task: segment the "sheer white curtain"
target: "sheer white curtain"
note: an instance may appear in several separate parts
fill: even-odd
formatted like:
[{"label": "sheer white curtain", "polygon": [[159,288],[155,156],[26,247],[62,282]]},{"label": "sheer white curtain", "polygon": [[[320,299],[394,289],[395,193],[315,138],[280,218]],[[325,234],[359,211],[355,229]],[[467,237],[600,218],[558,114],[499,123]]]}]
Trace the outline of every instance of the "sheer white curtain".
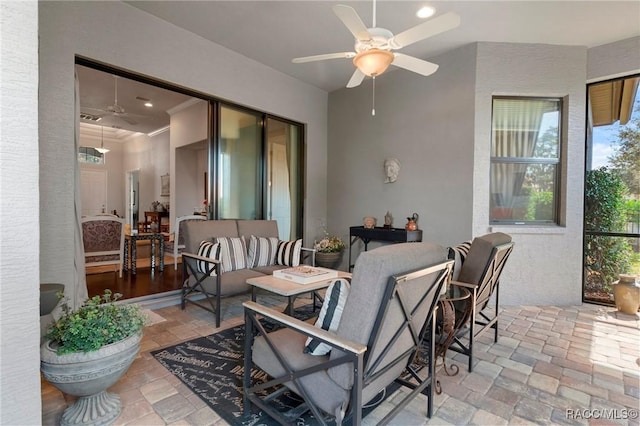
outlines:
[{"label": "sheer white curtain", "polygon": [[[557,109],[557,102],[553,101],[533,99],[495,99],[493,106],[493,123],[492,158],[529,158],[534,156],[541,124],[544,114]],[[503,163],[493,162],[491,171],[493,206],[512,208],[516,196],[520,194],[528,165],[510,162]]]},{"label": "sheer white curtain", "polygon": [[[72,303],[74,308],[80,306],[88,297],[88,293],[86,281],[86,276],[85,257],[82,234],[81,218],[82,216],[80,170],[79,164],[76,157],[74,172],[74,206],[75,210],[74,239],[75,254],[74,261],[74,279],[71,288],[65,288],[65,293]],[[77,158],[77,153],[80,146],[79,126],[80,118],[80,104],[79,81],[76,73],[75,78],[75,121],[74,140],[75,148],[74,152]]]}]

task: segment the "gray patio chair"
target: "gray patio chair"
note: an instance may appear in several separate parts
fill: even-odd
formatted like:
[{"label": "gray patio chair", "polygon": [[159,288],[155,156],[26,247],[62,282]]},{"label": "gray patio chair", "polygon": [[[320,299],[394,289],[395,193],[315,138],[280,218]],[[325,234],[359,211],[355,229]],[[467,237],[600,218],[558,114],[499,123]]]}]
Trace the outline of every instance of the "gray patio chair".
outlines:
[{"label": "gray patio chair", "polygon": [[[511,236],[497,232],[474,238],[468,253],[463,263],[457,281],[451,281],[452,285],[468,288],[471,293],[471,310],[467,327],[462,327],[449,349],[468,355],[468,369],[470,373],[473,368],[473,359],[474,341],[487,330],[494,329],[494,342],[498,342],[499,292],[499,279],[505,265],[514,247]],[[489,305],[492,296],[495,296],[495,305]]]},{"label": "gray patio chair", "polygon": [[[380,424],[387,423],[416,396],[423,394],[427,397],[425,415],[430,417],[433,409],[434,345],[430,345],[430,354],[421,378],[418,374],[420,367],[412,362],[424,335],[433,341],[436,303],[439,292],[449,276],[453,262],[446,260],[446,249],[431,243],[404,243],[384,246],[361,254],[357,260],[352,278],[351,288],[336,332],[329,332],[253,302],[245,302],[245,350],[244,413],[248,416],[253,403],[281,423],[290,422],[309,409],[319,423],[327,424],[327,418],[334,418],[337,425],[345,419],[351,419],[354,425],[361,425],[363,405],[373,399],[395,381],[412,389],[384,418]],[[287,413],[282,413],[268,403],[287,388],[302,398],[304,403]],[[330,354],[318,356],[303,353],[307,337],[315,338],[331,346]],[[260,317],[268,317],[285,327],[269,333],[259,321]],[[270,377],[265,383],[253,383],[251,371],[261,368]],[[263,395],[279,386],[273,394]]]}]

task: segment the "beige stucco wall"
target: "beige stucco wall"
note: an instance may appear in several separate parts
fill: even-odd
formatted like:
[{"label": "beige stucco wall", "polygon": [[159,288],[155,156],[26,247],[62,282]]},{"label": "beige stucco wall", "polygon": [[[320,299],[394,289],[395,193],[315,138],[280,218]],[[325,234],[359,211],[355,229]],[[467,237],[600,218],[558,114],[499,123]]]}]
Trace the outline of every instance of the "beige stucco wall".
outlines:
[{"label": "beige stucco wall", "polygon": [[37,98],[38,94],[38,7],[36,1],[0,2],[0,58],[1,63],[0,90],[0,312],[0,425],[39,424],[41,410],[39,360],[40,329],[39,324],[39,219]]},{"label": "beige stucco wall", "polygon": [[[468,239],[471,234],[471,216],[473,196],[473,144],[474,102],[476,47],[470,44],[453,52],[429,60],[439,64],[439,70],[428,78],[404,70],[394,69],[376,79],[375,95],[376,115],[372,117],[372,80],[367,78],[360,87],[340,90],[330,94],[329,123],[329,162],[328,179],[329,231],[348,238],[349,227],[362,225],[363,217],[368,216],[376,217],[380,226],[384,223],[384,215],[388,210],[394,218],[393,227],[403,228],[408,219],[415,211],[419,216],[418,224],[423,231],[423,240],[437,242],[447,245]],[[402,166],[396,183],[385,183],[384,158],[396,157]],[[354,257],[363,247],[360,241],[353,249]],[[378,242],[371,242],[369,249],[378,246]],[[345,267],[348,256],[344,256]]]},{"label": "beige stucco wall", "polygon": [[[502,231],[512,235],[516,246],[501,279],[500,302],[511,306],[515,304],[565,305],[580,304],[582,299],[582,223],[585,116],[586,47],[504,44],[500,43],[479,43],[476,94],[473,229],[475,236],[491,231]],[[563,158],[563,175],[560,183],[562,195],[561,225],[540,227],[526,226],[489,226],[489,173],[491,130],[491,100],[493,95],[550,96],[564,98]]]},{"label": "beige stucco wall", "polygon": [[[371,116],[371,83],[368,79],[360,88],[339,90],[330,95],[328,196],[330,232],[348,236],[348,226],[361,225],[363,216],[375,216],[381,224],[385,213],[389,209],[395,217],[394,227],[402,227],[412,212],[419,213],[423,239],[449,245],[492,231],[511,233],[517,245],[501,280],[501,304],[580,304],[582,299],[582,222],[586,84],[589,66],[596,68],[596,56],[616,65],[607,64],[608,73],[626,73],[638,68],[628,57],[637,42],[633,40],[598,49],[587,65],[587,47],[522,44],[478,43],[429,59],[441,65],[436,74],[425,78],[400,70],[379,77],[376,82],[376,117]],[[491,114],[492,95],[555,96],[565,98],[564,159],[561,187],[563,201],[561,225],[548,227],[503,226],[494,228],[489,225],[489,177]],[[402,167],[398,182],[384,185],[382,164],[386,156],[399,157]],[[356,253],[363,247],[358,242]]]}]

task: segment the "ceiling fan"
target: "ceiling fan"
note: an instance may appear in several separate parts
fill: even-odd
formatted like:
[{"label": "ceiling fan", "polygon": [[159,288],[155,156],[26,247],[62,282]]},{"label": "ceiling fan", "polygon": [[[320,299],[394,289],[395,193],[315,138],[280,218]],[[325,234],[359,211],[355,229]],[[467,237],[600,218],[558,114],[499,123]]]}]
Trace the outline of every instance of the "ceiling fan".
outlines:
[{"label": "ceiling fan", "polygon": [[367,75],[374,78],[385,72],[390,64],[425,76],[431,75],[438,69],[438,65],[404,54],[391,51],[397,50],[414,43],[457,27],[461,23],[458,15],[452,12],[440,16],[408,29],[396,35],[387,29],[376,26],[376,0],[373,1],[373,24],[371,28],[367,28],[353,7],[342,5],[333,5],[333,11],[355,37],[355,51],[342,52],[295,58],[291,62],[302,63],[331,59],[352,58],[356,69],[346,87],[351,88],[359,86]]},{"label": "ceiling fan", "polygon": [[121,106],[118,103],[118,76],[114,75],[115,97],[114,104],[106,107],[106,109],[100,109],[88,107],[84,108],[90,110],[99,111],[103,115],[110,115],[120,119],[127,123],[131,125],[136,125],[139,123],[131,117],[139,115],[129,113]]}]

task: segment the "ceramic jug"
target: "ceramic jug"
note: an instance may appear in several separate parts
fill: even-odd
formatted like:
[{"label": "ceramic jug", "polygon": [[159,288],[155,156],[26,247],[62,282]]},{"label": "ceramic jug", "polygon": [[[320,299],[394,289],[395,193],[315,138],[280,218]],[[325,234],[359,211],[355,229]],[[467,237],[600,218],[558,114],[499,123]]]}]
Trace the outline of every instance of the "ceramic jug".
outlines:
[{"label": "ceramic jug", "polygon": [[419,217],[417,213],[413,213],[412,217],[407,217],[408,222],[405,226],[405,230],[410,231],[414,231],[418,229],[417,222]]}]

